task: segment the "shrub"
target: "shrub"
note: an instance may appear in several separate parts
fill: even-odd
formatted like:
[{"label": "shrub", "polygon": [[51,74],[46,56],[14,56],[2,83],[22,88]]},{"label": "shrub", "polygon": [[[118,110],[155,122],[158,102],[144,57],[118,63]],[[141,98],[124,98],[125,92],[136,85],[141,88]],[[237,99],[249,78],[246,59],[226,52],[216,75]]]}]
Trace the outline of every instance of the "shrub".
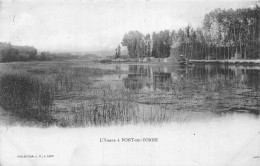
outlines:
[{"label": "shrub", "polygon": [[104,59],[100,60],[100,63],[111,63],[113,61],[110,59]]}]

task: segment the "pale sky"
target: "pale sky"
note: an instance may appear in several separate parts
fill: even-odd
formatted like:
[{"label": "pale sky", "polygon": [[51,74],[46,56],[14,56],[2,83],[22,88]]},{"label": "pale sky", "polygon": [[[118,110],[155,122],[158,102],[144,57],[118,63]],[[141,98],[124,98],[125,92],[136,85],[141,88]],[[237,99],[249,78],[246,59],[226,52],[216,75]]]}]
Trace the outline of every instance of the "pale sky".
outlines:
[{"label": "pale sky", "polygon": [[10,42],[15,45],[34,45],[38,50],[61,51],[97,51],[114,49],[121,41],[124,34],[131,30],[137,30],[145,34],[166,29],[172,30],[182,28],[190,23],[195,27],[200,26],[206,13],[218,7],[227,9],[230,8],[237,9],[235,8],[252,7],[257,2],[247,0],[237,1],[227,0],[229,1],[195,0],[191,1],[163,0],[71,0],[0,0],[0,41],[5,42]]}]

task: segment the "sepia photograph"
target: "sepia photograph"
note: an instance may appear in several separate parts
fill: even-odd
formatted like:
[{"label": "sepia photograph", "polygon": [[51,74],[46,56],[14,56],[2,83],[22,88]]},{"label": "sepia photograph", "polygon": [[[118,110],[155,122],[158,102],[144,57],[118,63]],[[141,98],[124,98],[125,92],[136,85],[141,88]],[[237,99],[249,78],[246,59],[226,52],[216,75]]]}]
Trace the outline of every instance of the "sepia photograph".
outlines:
[{"label": "sepia photograph", "polygon": [[207,166],[260,166],[260,0],[105,0],[0,0],[0,166]]}]

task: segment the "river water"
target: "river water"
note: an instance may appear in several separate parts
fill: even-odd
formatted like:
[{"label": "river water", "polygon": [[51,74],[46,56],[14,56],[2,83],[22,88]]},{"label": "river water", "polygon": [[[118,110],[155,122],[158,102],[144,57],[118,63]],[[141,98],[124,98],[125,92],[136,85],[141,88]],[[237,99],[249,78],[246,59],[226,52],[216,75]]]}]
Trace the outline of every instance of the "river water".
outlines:
[{"label": "river water", "polygon": [[[129,100],[126,102],[134,103],[134,107],[129,108],[126,112],[130,112],[129,117],[133,116],[137,116],[137,120],[140,116],[145,116],[149,119],[160,118],[160,121],[170,122],[174,121],[183,122],[198,120],[209,119],[226,116],[234,113],[238,113],[244,115],[251,115],[258,119],[260,106],[260,66],[252,66],[201,64],[195,64],[187,66],[182,66],[174,64],[104,64],[75,61],[72,65],[63,64],[55,70],[62,72],[63,76],[58,72],[53,74],[52,78],[64,84],[64,80],[75,77],[68,86],[80,85],[80,91],[65,91],[66,98],[56,99],[54,104],[68,110],[74,109],[72,106],[76,105],[77,109],[79,104],[88,102],[85,106],[89,105],[89,101],[98,102],[95,100],[110,102],[116,100]],[[28,68],[29,72],[35,70],[34,75],[48,82],[54,81],[45,70],[54,66],[58,66],[58,64],[48,63],[26,63],[19,66],[10,68],[11,65],[0,65],[4,69],[0,71],[14,71]],[[117,70],[117,74],[108,74],[101,77],[95,77],[93,90],[83,86],[85,75],[89,75],[84,70],[86,67]],[[109,91],[105,97],[102,90],[103,85],[110,85]],[[74,113],[65,114],[66,117],[72,116],[68,120],[73,122],[75,115]],[[55,117],[62,117],[61,113],[56,113]],[[64,74],[68,74],[67,78],[63,80]],[[130,94],[131,98],[124,98]],[[124,107],[130,103],[123,103]],[[67,67],[64,71],[64,65]],[[77,115],[82,117],[81,113]],[[117,93],[119,95],[112,96]]]},{"label": "river water", "polygon": [[[198,64],[190,66],[166,65],[154,64],[150,65],[144,64],[139,64],[135,65],[129,64],[114,64],[101,66],[100,68],[122,70],[127,72],[125,74],[109,75],[103,77],[102,80],[116,86],[119,84],[128,90],[149,95],[139,97],[137,102],[144,104],[158,104],[167,103],[186,110],[188,109],[192,111],[200,111],[227,112],[238,112],[249,113],[259,115],[260,101],[260,66],[247,66],[225,65],[208,65]],[[151,99],[155,94],[160,97]],[[187,106],[182,108],[183,105]]]},{"label": "river water", "polygon": [[[259,117],[260,85],[260,66],[203,65],[181,66],[176,65],[154,64],[90,64],[80,63],[75,66],[118,70],[120,74],[107,75],[97,78],[97,85],[109,84],[113,90],[120,89],[134,94],[132,102],[138,104],[138,110],[143,112],[142,116],[149,114],[158,117],[157,110],[168,111],[165,115],[171,117],[162,125],[141,124],[135,125],[131,124],[106,126],[100,127],[70,128],[50,127],[46,129],[25,126],[21,127],[17,126],[9,128],[4,124],[0,126],[0,142],[1,148],[0,163],[4,165],[46,165],[91,165],[213,165],[252,165],[257,166],[260,162],[260,121]],[[139,139],[146,138],[157,138],[159,142],[117,142],[111,143],[100,142],[100,138],[114,139],[131,138]],[[40,158],[27,159],[14,157],[13,156],[28,154],[49,154],[56,157],[44,160]]]}]

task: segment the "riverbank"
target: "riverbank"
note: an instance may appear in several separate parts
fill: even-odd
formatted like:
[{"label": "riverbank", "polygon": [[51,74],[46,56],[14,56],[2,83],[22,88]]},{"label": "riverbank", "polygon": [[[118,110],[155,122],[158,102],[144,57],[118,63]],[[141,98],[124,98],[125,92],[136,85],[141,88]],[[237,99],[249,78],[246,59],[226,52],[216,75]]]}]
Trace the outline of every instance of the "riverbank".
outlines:
[{"label": "riverbank", "polygon": [[[129,59],[125,60],[121,59],[115,60],[109,60],[105,59],[98,61],[101,63],[109,64],[114,63],[118,63],[135,64],[156,64],[160,63],[165,64],[169,64],[176,63],[176,64],[180,63],[171,58],[153,58],[148,60],[146,59],[141,60],[135,59]],[[254,60],[256,59],[252,60],[238,59],[237,60],[233,59],[217,60],[208,60],[204,59],[202,60],[189,60],[189,62],[196,63],[216,63],[229,64],[233,64],[250,65],[256,65],[260,64],[260,59]]]},{"label": "riverbank", "polygon": [[232,59],[228,60],[190,60],[190,62],[199,63],[222,63],[237,64],[251,64],[249,65],[254,64],[260,64],[260,59],[256,60],[245,60],[243,59],[239,60],[235,60]]}]

